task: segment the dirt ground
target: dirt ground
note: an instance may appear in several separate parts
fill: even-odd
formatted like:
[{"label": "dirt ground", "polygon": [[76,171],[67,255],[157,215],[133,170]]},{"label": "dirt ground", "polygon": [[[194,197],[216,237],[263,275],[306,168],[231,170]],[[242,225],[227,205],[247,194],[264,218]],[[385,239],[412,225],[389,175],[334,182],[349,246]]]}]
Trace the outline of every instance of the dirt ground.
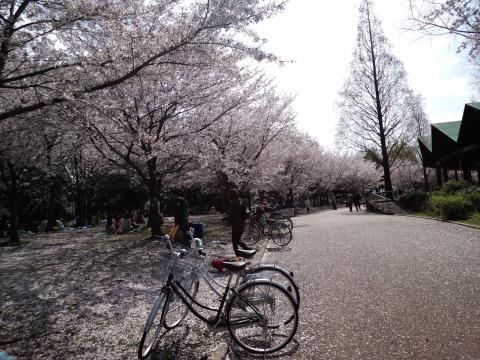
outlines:
[{"label": "dirt ground", "polygon": [[[42,234],[23,239],[20,246],[0,246],[0,350],[13,355],[17,359],[135,359],[144,324],[161,284],[151,276],[153,256],[164,250],[164,246],[157,241],[149,241],[147,231],[124,235],[108,235],[101,233],[101,228],[75,231]],[[172,334],[173,341],[157,352],[156,359],[209,359],[223,342],[225,334],[210,334],[200,321],[189,315],[184,325]],[[232,253],[228,229],[220,223],[220,216],[212,215],[198,219],[206,224],[205,248],[210,255],[223,255]],[[219,247],[211,245],[212,239],[226,242]],[[200,297],[205,293],[205,285],[201,288]]]}]

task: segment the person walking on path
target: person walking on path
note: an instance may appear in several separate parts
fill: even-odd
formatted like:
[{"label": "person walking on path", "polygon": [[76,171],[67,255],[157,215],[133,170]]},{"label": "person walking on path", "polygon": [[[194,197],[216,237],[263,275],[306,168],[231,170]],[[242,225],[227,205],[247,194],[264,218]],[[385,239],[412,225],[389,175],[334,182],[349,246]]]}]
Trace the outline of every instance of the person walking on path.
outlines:
[{"label": "person walking on path", "polygon": [[361,209],[361,205],[360,203],[361,197],[359,193],[355,192],[353,195],[353,200],[355,207],[356,211],[362,210]]},{"label": "person walking on path", "polygon": [[235,253],[238,257],[238,251],[239,247],[245,250],[253,250],[247,245],[241,241],[241,237],[244,231],[245,227],[245,220],[248,216],[247,209],[246,205],[243,203],[239,197],[239,193],[237,189],[230,189],[228,194],[230,201],[229,216],[228,220],[232,228],[232,245]]},{"label": "person walking on path", "polygon": [[351,193],[348,193],[346,199],[346,203],[349,208],[350,212],[352,212],[353,196]]},{"label": "person walking on path", "polygon": [[332,208],[333,210],[337,210],[336,202],[336,198],[334,194],[331,195],[331,200]]},{"label": "person walking on path", "polygon": [[172,192],[172,200],[173,210],[175,225],[179,225],[179,229],[182,233],[177,235],[177,240],[183,245],[190,248],[191,244],[191,238],[189,220],[189,205],[186,199],[179,194],[181,193],[177,190],[175,188]]},{"label": "person walking on path", "polygon": [[307,214],[310,213],[310,209],[311,207],[309,199],[307,198],[305,201],[305,207],[307,211]]}]

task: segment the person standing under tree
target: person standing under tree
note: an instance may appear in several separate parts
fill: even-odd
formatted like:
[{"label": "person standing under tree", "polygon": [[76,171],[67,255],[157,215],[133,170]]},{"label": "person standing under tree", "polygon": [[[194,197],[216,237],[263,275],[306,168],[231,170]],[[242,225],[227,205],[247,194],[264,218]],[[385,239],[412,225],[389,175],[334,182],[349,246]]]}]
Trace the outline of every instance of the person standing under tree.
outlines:
[{"label": "person standing under tree", "polygon": [[352,212],[353,196],[351,193],[348,193],[346,199],[346,203],[349,208],[350,212]]},{"label": "person standing under tree", "polygon": [[189,248],[191,245],[191,239],[189,219],[189,205],[187,201],[184,197],[180,196],[180,192],[175,189],[172,192],[172,201],[174,217],[175,225],[179,225],[179,230],[181,230],[181,234],[177,233],[176,240],[180,242],[183,245]]},{"label": "person standing under tree", "polygon": [[308,197],[305,201],[305,207],[307,211],[307,215],[310,211],[311,206],[310,203],[309,198]]},{"label": "person standing under tree", "polygon": [[238,257],[238,248],[240,247],[245,250],[252,250],[250,247],[241,241],[241,237],[244,231],[245,227],[245,221],[248,216],[247,208],[245,204],[243,203],[239,197],[239,191],[236,189],[230,189],[228,194],[230,201],[229,218],[229,222],[232,228],[232,245],[235,253]]},{"label": "person standing under tree", "polygon": [[361,206],[360,202],[361,198],[360,194],[357,192],[356,191],[353,195],[353,200],[356,210],[357,211],[361,210]]}]

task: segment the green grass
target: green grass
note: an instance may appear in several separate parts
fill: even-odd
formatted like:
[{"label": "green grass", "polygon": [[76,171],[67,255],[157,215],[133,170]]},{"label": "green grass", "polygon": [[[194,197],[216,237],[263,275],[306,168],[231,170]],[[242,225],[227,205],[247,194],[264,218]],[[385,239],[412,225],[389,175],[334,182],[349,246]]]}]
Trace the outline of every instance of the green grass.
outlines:
[{"label": "green grass", "polygon": [[[475,212],[471,217],[465,220],[457,220],[454,222],[463,223],[470,225],[480,226],[480,212]],[[411,212],[410,214],[414,216],[427,217],[443,220],[445,219],[443,219],[431,211],[427,210],[426,211],[418,212]]]},{"label": "green grass", "polygon": [[480,212],[475,212],[473,216],[466,220],[463,220],[462,222],[467,224],[472,225],[480,226]]}]

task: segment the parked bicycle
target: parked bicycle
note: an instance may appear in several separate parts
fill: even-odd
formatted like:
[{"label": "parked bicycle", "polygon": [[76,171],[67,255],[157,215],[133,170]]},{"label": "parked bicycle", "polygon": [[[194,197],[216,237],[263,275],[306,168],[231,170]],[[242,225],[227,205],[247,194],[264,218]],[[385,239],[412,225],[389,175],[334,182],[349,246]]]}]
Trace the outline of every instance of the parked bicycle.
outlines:
[{"label": "parked bicycle", "polygon": [[269,214],[269,219],[274,220],[280,220],[285,222],[291,231],[292,229],[293,231],[293,221],[291,220],[291,216],[287,215],[281,210],[273,210],[267,214]]},{"label": "parked bicycle", "polygon": [[[247,267],[239,273],[238,273],[236,285],[243,283],[255,276],[272,279],[274,281],[279,283],[285,287],[293,297],[296,303],[298,308],[300,304],[300,296],[299,287],[296,281],[295,282],[293,272],[286,270],[276,263],[258,263],[251,266]],[[211,289],[214,292],[221,298],[225,285],[218,281],[208,272],[203,275],[203,279]],[[193,247],[190,250],[188,256],[198,256],[203,253],[202,240],[195,238]]]},{"label": "parked bicycle", "polygon": [[[237,276],[237,283],[232,285],[233,274],[243,271],[248,263],[242,262],[224,262],[224,266],[230,273],[228,281],[221,296],[220,306],[216,308],[198,302],[195,298],[198,288],[198,281],[206,278],[208,265],[204,258],[196,256],[189,256],[187,251],[175,251],[167,237],[165,237],[169,252],[161,257],[157,257],[155,270],[166,275],[166,280],[155,302],[145,325],[138,352],[139,359],[145,359],[149,357],[159,340],[175,327],[179,325],[190,310],[198,318],[206,323],[211,330],[218,331],[229,331],[234,341],[242,348],[253,353],[266,354],[272,353],[281,349],[291,341],[296,332],[298,324],[298,304],[294,299],[291,293],[282,285],[264,276],[253,276],[244,281],[240,281]],[[203,316],[195,309],[194,305],[213,313],[210,317]],[[200,254],[200,249],[194,249]]]},{"label": "parked bicycle", "polygon": [[257,205],[253,207],[248,226],[246,228],[242,238],[245,243],[250,246],[253,246],[265,236],[272,239],[274,243],[280,246],[285,246],[289,244],[292,239],[292,230],[285,219],[277,220],[279,219],[269,219],[260,205]]}]

